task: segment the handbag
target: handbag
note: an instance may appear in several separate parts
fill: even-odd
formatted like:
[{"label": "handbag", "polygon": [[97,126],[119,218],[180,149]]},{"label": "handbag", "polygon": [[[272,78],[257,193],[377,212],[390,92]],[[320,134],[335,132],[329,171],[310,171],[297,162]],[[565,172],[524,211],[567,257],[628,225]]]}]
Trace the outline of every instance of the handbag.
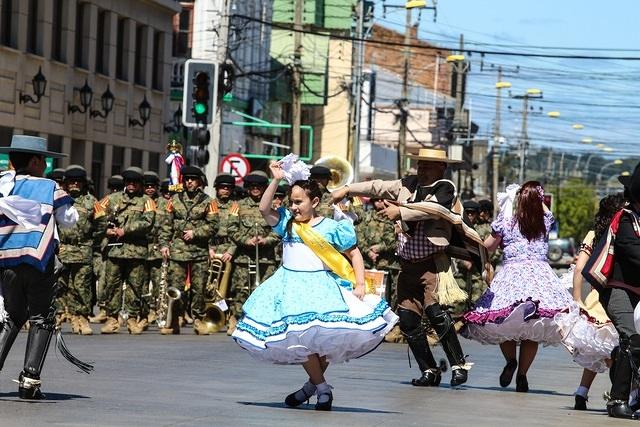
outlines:
[{"label": "handbag", "polygon": [[594,247],[592,253],[583,269],[582,274],[589,284],[596,288],[601,288],[608,287],[610,278],[613,272],[614,264],[614,251],[615,241],[621,218],[627,212],[623,209],[614,215],[606,233],[600,239]]}]

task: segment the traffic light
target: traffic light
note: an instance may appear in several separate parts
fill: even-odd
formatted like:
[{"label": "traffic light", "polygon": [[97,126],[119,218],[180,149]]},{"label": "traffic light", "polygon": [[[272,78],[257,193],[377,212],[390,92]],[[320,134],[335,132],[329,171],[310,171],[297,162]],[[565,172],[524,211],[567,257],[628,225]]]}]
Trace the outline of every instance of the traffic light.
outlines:
[{"label": "traffic light", "polygon": [[192,133],[192,143],[197,147],[195,150],[195,160],[198,166],[206,166],[209,162],[210,157],[208,149],[208,145],[210,140],[210,132],[205,128],[195,128]]},{"label": "traffic light", "polygon": [[184,74],[183,103],[182,109],[183,115],[182,121],[185,126],[192,127],[206,126],[212,124],[215,111],[217,107],[218,76],[218,64],[208,60],[197,60],[191,59],[186,61]]}]

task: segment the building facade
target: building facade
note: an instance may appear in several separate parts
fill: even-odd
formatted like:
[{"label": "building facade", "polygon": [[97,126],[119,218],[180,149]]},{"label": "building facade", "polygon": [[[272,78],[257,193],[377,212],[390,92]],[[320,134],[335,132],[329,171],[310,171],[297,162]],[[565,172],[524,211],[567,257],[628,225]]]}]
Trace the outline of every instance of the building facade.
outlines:
[{"label": "building facade", "polygon": [[[164,127],[173,113],[169,105],[169,92],[172,61],[173,18],[180,10],[179,2],[168,0],[3,0],[0,9],[0,145],[9,145],[12,134],[27,134],[47,137],[50,149],[67,153],[69,157],[58,161],[55,166],[63,167],[71,163],[84,165],[100,193],[105,189],[107,177],[133,165],[167,174],[163,159],[166,145]],[[46,87],[42,98],[35,97],[33,79],[40,72],[46,80]],[[22,94],[27,94],[39,102],[24,101]]]}]

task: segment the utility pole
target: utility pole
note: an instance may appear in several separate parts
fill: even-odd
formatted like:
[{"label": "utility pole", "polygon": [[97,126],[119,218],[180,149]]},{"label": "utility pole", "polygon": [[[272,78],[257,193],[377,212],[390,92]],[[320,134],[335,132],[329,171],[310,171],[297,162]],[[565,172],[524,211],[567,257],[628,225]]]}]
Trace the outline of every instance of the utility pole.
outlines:
[{"label": "utility pole", "polygon": [[[463,56],[462,60],[454,60],[454,67],[456,71],[456,88],[455,99],[454,122],[454,141],[461,136],[462,132],[461,131],[463,124],[464,100],[464,91],[463,87],[464,77],[468,69],[468,65]],[[461,55],[464,50],[464,35],[460,34],[459,48]]]},{"label": "utility pole", "polygon": [[496,86],[497,93],[496,102],[496,113],[494,125],[494,138],[492,158],[492,201],[494,208],[494,216],[496,215],[498,204],[497,198],[499,178],[499,155],[498,148],[500,144],[501,107],[501,89],[503,88],[502,81],[502,67],[499,65]]},{"label": "utility pole", "polygon": [[528,111],[528,96],[524,95],[523,99],[522,122],[521,136],[520,153],[520,162],[519,181],[521,185],[524,183],[525,172],[526,162],[526,158],[528,147],[527,121]]},{"label": "utility pole", "polygon": [[404,41],[404,58],[403,77],[401,97],[399,104],[400,112],[399,145],[398,143],[397,162],[398,178],[402,178],[404,174],[406,154],[406,143],[407,125],[408,113],[407,109],[409,102],[409,93],[408,86],[410,59],[411,28],[412,18],[412,8],[406,8],[406,15]]},{"label": "utility pole", "polygon": [[364,38],[365,4],[365,0],[359,0],[357,8],[356,43],[355,61],[353,74],[354,78],[354,84],[353,97],[355,104],[353,137],[352,164],[354,172],[354,179],[357,183],[359,179],[360,153],[361,119],[361,109],[363,82],[364,46],[362,39]]},{"label": "utility pole", "polygon": [[292,74],[292,121],[291,152],[300,155],[301,153],[300,131],[301,121],[301,111],[302,107],[301,102],[301,82],[302,78],[301,74],[302,40],[302,28],[304,4],[304,0],[294,0],[294,54]]}]

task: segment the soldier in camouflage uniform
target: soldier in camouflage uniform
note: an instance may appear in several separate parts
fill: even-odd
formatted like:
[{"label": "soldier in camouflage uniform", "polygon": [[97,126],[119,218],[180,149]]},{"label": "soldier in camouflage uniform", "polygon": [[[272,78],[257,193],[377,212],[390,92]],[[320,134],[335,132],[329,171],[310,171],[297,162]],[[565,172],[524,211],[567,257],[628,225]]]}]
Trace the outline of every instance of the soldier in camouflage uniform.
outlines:
[{"label": "soldier in camouflage uniform", "polygon": [[[159,239],[163,258],[170,260],[168,277],[169,284],[183,293],[182,303],[185,308],[190,309],[190,314],[193,319],[194,333],[201,335],[208,335],[209,331],[204,321],[205,313],[205,289],[208,276],[209,244],[212,238],[219,230],[218,203],[203,192],[204,173],[198,168],[193,166],[184,166],[180,169],[183,180],[184,191],[173,195],[166,208],[164,220]],[[173,328],[160,329],[162,334],[177,333]]]},{"label": "soldier in camouflage uniform", "polygon": [[[104,227],[96,230],[96,238],[94,239],[93,256],[93,266],[95,289],[95,293],[99,309],[99,313],[95,316],[89,317],[90,323],[103,323],[107,320],[107,316],[105,308],[108,298],[105,294],[105,267],[107,258],[105,252],[108,241],[104,235]],[[119,193],[123,191],[124,184],[121,175],[117,174],[110,177],[107,182],[108,194]],[[104,197],[99,203],[106,203],[108,198]]]},{"label": "soldier in camouflage uniform", "polygon": [[143,176],[144,192],[146,196],[154,200],[156,204],[156,215],[154,221],[153,229],[149,238],[147,262],[147,274],[149,278],[149,289],[146,293],[147,303],[150,307],[148,319],[149,323],[155,322],[156,318],[155,310],[158,299],[158,292],[161,274],[162,258],[159,242],[159,233],[164,220],[163,216],[166,210],[167,203],[167,199],[160,197],[159,188],[160,180],[158,174],[152,171],[146,171]]},{"label": "soldier in camouflage uniform", "polygon": [[289,185],[285,184],[279,184],[276,191],[274,195],[273,204],[272,203],[273,208],[277,210],[279,207],[283,206],[287,207],[287,196],[290,190]]},{"label": "soldier in camouflage uniform", "polygon": [[[142,297],[147,288],[148,282],[146,271],[146,262],[148,250],[148,236],[152,233],[156,210],[155,202],[143,194],[143,171],[137,167],[130,167],[122,173],[125,186],[125,192],[111,194],[97,205],[102,209],[95,216],[102,215],[108,217],[104,235],[109,239],[106,249],[107,261],[105,267],[105,289],[107,320],[100,333],[107,334],[119,332],[119,323],[117,318],[119,314],[126,314],[128,331],[132,334],[140,334],[147,327],[148,306]],[[120,313],[123,308],[126,313]]]},{"label": "soldier in camouflage uniform", "polygon": [[256,278],[250,271],[249,266],[255,264],[256,258],[256,245],[258,246],[259,258],[259,271],[260,281],[267,278],[275,271],[275,249],[280,241],[279,237],[266,222],[259,211],[259,202],[269,182],[267,175],[262,171],[256,171],[251,173],[244,178],[244,185],[248,190],[250,196],[240,202],[239,223],[239,228],[233,237],[238,247],[234,261],[234,268],[230,296],[232,301],[230,309],[233,315],[238,319],[242,316],[242,306],[255,286]]},{"label": "soldier in camouflage uniform", "polygon": [[45,176],[48,179],[54,180],[60,187],[64,189],[64,185],[65,169],[63,168],[55,168]]},{"label": "soldier in camouflage uniform", "polygon": [[171,199],[172,195],[169,189],[170,183],[170,179],[167,178],[161,181],[159,192],[160,191],[161,196],[166,200],[167,200]]},{"label": "soldier in camouflage uniform", "polygon": [[334,217],[333,200],[332,202],[331,194],[328,189],[329,182],[331,181],[331,172],[329,168],[320,165],[311,167],[309,180],[315,181],[320,185],[323,190],[323,194],[319,204],[316,208],[317,215],[333,219]]},{"label": "soldier in camouflage uniform", "polygon": [[[483,241],[492,234],[492,230],[491,226],[494,207],[492,201],[484,199],[478,202],[480,206],[476,230]],[[494,269],[499,264],[502,257],[502,250],[499,248],[490,254],[490,261]]]},{"label": "soldier in camouflage uniform", "polygon": [[94,220],[94,209],[97,202],[93,196],[87,193],[86,178],[86,171],[81,165],[70,165],[65,172],[64,184],[70,196],[74,198],[74,206],[78,212],[79,217],[75,226],[70,228],[59,228],[60,243],[59,250],[59,258],[66,268],[58,279],[58,286],[65,291],[58,299],[58,311],[63,310],[71,316],[72,332],[84,335],[89,335],[93,333],[89,325],[88,318],[92,311],[92,281],[93,277],[92,264],[92,253],[96,228],[99,221]]},{"label": "soldier in camouflage uniform", "polygon": [[[222,281],[227,280],[227,287],[231,282],[233,272],[232,268],[233,266],[232,262],[237,250],[237,246],[233,238],[234,234],[239,230],[239,213],[240,207],[238,201],[232,200],[232,196],[235,185],[235,178],[229,174],[219,174],[215,179],[214,183],[219,211],[219,227],[218,231],[212,238],[210,245],[210,258],[218,258],[225,263],[225,270],[231,268],[226,277],[222,275]],[[235,327],[236,317],[230,314],[227,320],[227,332],[232,331]],[[225,294],[225,298],[229,297],[230,290],[227,288]]]}]

